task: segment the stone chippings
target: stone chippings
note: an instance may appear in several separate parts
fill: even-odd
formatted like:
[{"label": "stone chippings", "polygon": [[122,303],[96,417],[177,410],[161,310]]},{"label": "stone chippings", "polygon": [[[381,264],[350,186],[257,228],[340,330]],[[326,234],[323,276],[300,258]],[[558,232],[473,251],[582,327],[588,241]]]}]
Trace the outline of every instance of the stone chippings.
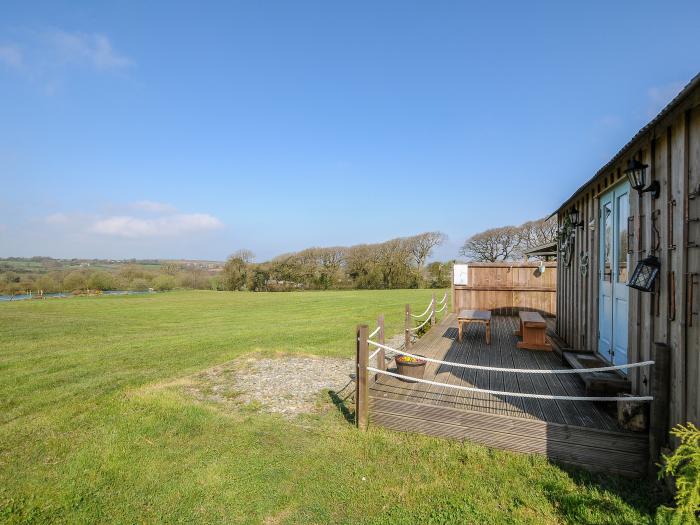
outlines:
[{"label": "stone chippings", "polygon": [[198,398],[221,403],[241,403],[258,407],[263,411],[290,416],[314,411],[319,392],[326,390],[339,391],[348,385],[354,370],[354,360],[337,358],[328,358],[304,356],[293,356],[276,358],[250,358],[243,361],[217,367],[199,374],[193,394]]}]

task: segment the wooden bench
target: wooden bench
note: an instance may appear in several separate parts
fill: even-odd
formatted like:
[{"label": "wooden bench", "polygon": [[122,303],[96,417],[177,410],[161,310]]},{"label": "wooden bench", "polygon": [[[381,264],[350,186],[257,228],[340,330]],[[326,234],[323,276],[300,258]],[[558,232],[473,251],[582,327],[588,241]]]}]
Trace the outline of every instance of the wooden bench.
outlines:
[{"label": "wooden bench", "polygon": [[542,316],[536,312],[519,312],[520,323],[520,327],[516,335],[522,337],[522,341],[518,342],[516,346],[520,349],[552,351],[552,345],[546,340],[546,323]]},{"label": "wooden bench", "polygon": [[461,344],[463,329],[463,324],[476,323],[481,323],[485,325],[485,331],[486,343],[490,345],[491,343],[491,311],[475,310],[461,310],[458,315],[458,340]]}]

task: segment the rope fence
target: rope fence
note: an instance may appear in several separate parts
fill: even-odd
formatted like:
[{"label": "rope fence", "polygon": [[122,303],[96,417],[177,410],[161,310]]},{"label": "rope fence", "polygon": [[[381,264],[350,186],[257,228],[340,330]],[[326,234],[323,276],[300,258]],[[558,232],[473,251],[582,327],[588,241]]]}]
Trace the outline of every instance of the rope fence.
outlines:
[{"label": "rope fence", "polygon": [[434,300],[431,300],[426,309],[424,312],[418,315],[413,314],[409,314],[414,318],[420,318],[427,314],[429,311],[430,313],[432,306],[433,308]]},{"label": "rope fence", "polygon": [[548,370],[538,369],[527,369],[496,367],[453,362],[440,360],[413,354],[371,341],[368,341],[369,344],[384,350],[393,352],[397,354],[438,364],[463,368],[496,372],[518,373],[539,374],[549,374],[553,375],[562,374],[577,374],[601,372],[643,367],[653,365],[655,361],[648,361],[603,367],[592,368]]},{"label": "rope fence", "polygon": [[431,317],[428,317],[419,325],[415,327],[411,328],[407,328],[407,330],[412,331],[417,331],[419,330],[429,322],[432,320]]},{"label": "rope fence", "polygon": [[[572,401],[588,401],[605,402],[628,401],[653,401],[653,396],[606,397],[573,396],[569,396],[515,392],[500,391],[457,385],[448,384],[424,379],[410,378],[411,381],[438,386],[446,387],[470,392],[504,396],[527,398],[551,400]],[[372,367],[367,367],[367,370],[377,373],[402,379],[406,379],[406,376]]]}]

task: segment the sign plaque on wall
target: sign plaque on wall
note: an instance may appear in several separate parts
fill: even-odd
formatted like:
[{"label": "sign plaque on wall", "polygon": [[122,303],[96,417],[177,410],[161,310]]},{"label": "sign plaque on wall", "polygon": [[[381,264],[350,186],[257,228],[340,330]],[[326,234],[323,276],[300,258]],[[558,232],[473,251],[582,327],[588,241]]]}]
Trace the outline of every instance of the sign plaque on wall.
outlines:
[{"label": "sign plaque on wall", "polygon": [[454,285],[468,285],[468,264],[454,264],[453,271],[453,281]]}]

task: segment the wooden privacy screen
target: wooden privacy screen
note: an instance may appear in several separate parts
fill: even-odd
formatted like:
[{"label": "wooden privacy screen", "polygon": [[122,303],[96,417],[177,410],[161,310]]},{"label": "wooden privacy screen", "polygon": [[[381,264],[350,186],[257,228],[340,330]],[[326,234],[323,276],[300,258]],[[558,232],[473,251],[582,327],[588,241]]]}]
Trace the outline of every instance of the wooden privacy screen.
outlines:
[{"label": "wooden privacy screen", "polygon": [[540,262],[515,262],[511,263],[469,263],[468,268],[468,285],[453,285],[453,311],[458,312],[463,309],[491,310],[493,314],[514,315],[520,310],[529,310],[552,316],[556,316],[556,291],[557,273],[556,262],[544,262],[545,271],[542,275],[539,270]]}]

